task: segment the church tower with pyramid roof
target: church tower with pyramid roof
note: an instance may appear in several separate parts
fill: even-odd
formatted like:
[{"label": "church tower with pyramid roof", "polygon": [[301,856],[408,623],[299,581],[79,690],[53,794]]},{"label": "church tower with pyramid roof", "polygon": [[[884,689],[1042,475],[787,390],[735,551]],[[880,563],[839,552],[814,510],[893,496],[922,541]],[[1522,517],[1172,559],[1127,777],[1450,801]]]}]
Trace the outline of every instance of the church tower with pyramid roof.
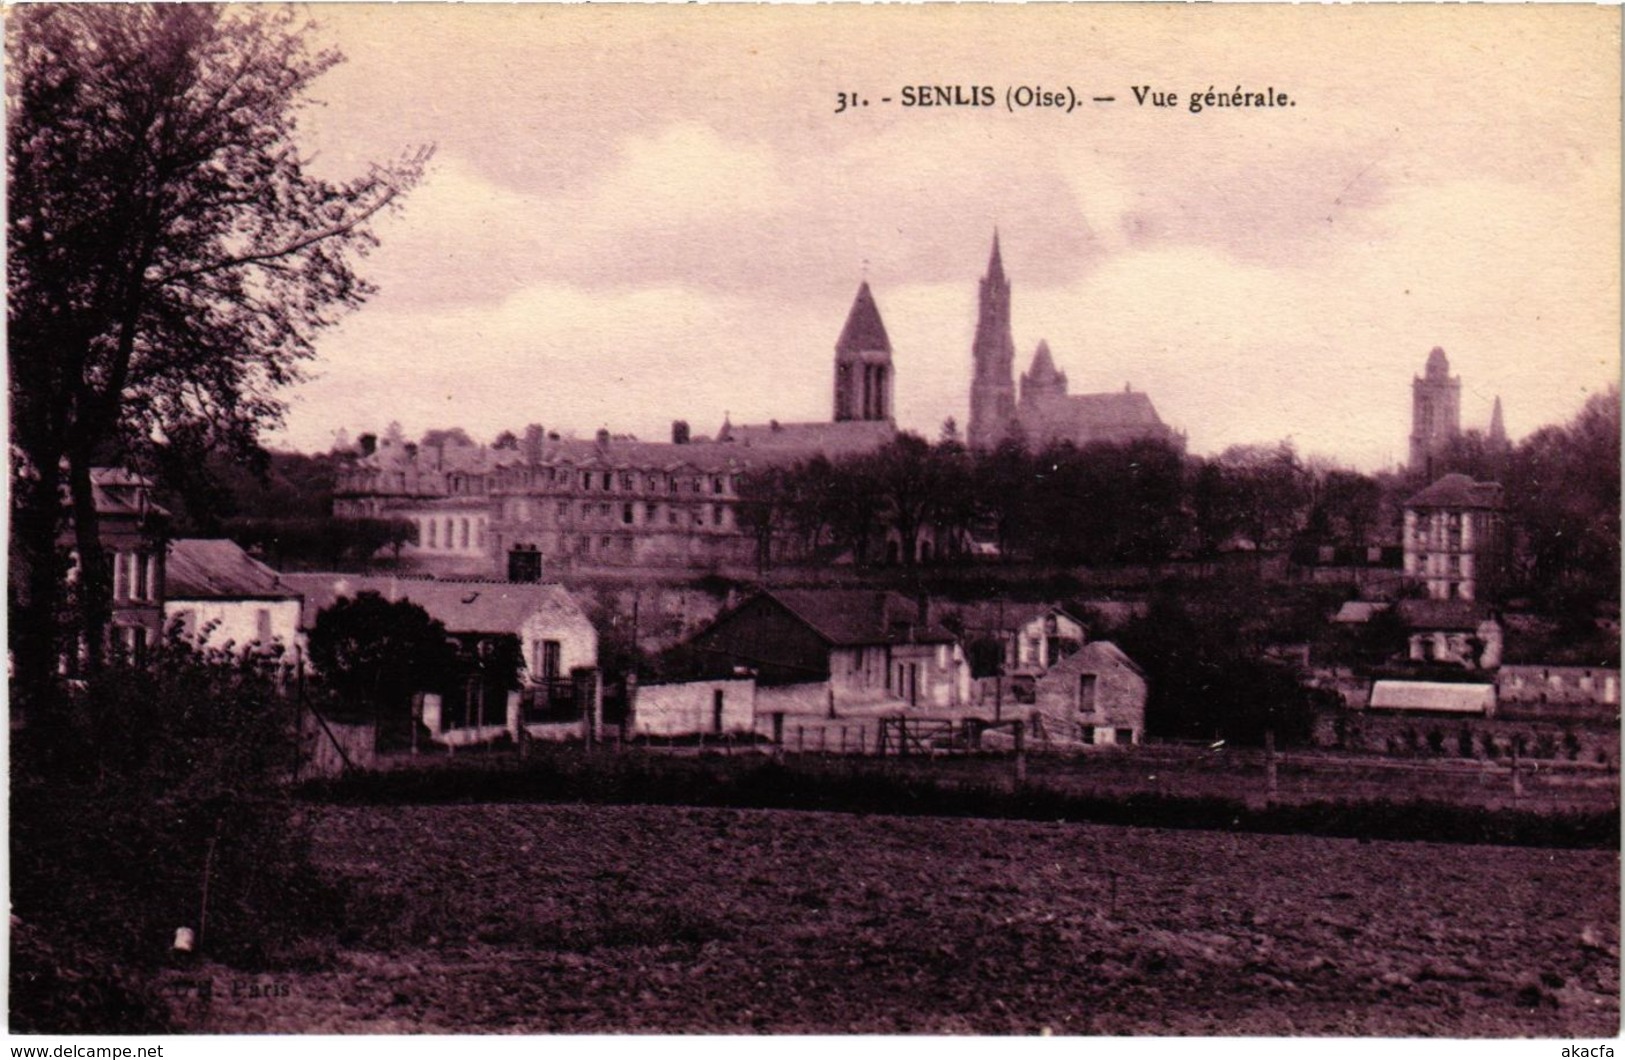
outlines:
[{"label": "church tower with pyramid roof", "polygon": [[1056,368],[1047,340],[1040,340],[1029,371],[1021,376],[1020,401],[1024,408],[1039,404],[1046,397],[1066,397],[1068,383],[1066,374]]},{"label": "church tower with pyramid roof", "polygon": [[1011,326],[1010,286],[1003,267],[998,235],[996,231],[987,271],[980,282],[978,319],[973,346],[973,370],[967,438],[972,448],[992,449],[1008,436],[1016,421],[1014,374],[1014,345]]},{"label": "church tower with pyramid roof", "polygon": [[892,417],[892,356],[888,337],[868,283],[863,281],[858,291],[836,346],[833,419],[837,422],[852,421],[890,421]]}]

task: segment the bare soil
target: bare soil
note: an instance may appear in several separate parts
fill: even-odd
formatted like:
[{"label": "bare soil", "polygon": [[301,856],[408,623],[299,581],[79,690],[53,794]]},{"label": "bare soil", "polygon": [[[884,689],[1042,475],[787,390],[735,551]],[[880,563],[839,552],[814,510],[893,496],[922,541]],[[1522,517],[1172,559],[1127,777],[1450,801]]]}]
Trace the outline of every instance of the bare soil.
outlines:
[{"label": "bare soil", "polygon": [[482,805],[320,808],[318,855],[324,871],[353,882],[357,897],[350,928],[318,970],[249,976],[212,966],[166,972],[166,993],[187,1028],[205,1032],[442,1032],[979,1033],[1598,1037],[1619,1034],[1619,853],[1390,842],[1005,821],[638,806]]}]

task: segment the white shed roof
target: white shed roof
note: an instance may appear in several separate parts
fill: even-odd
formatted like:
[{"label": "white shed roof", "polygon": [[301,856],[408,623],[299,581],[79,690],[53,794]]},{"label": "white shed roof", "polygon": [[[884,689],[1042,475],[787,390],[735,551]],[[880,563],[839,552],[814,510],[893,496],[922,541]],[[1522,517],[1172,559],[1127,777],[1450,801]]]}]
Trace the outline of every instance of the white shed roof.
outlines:
[{"label": "white shed roof", "polygon": [[1477,684],[1407,681],[1377,681],[1372,690],[1369,705],[1370,709],[1402,711],[1406,710],[1488,715],[1491,711],[1494,703],[1494,685]]}]

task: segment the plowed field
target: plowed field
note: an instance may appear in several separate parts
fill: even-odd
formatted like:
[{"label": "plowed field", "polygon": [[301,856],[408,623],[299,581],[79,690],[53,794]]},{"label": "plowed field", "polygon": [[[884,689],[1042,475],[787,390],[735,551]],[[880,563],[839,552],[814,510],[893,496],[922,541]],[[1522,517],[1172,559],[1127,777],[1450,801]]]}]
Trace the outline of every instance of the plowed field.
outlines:
[{"label": "plowed field", "polygon": [[185,975],[214,982],[209,1004],[171,990],[191,1029],[210,1032],[705,1032],[1179,1034],[1592,1037],[1619,1033],[1617,852],[1442,845],[1024,822],[632,806],[492,805],[322,808],[318,856],[326,872],[352,880],[358,896],[348,935],[328,969],[248,978],[208,966]]}]

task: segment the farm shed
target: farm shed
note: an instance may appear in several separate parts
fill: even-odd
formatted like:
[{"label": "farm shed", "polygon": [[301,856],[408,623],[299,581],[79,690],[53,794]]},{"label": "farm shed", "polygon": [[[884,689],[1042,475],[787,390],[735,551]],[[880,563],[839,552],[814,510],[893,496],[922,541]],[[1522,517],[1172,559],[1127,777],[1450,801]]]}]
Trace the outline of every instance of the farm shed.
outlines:
[{"label": "farm shed", "polygon": [[1493,685],[1459,683],[1381,680],[1374,684],[1369,705],[1370,710],[1432,714],[1493,716],[1496,693]]},{"label": "farm shed", "polygon": [[779,590],[759,593],[723,615],[690,641],[709,674],[731,674],[742,669],[755,672],[763,685],[828,682],[835,708],[883,703],[926,709],[954,708],[965,702],[969,675],[957,636],[932,621],[928,606],[891,592],[868,590]]},{"label": "farm shed", "polygon": [[1037,680],[1034,710],[1041,718],[1046,734],[1053,738],[1075,740],[1087,744],[1133,744],[1143,742],[1147,685],[1143,670],[1110,641],[1095,641],[1063,659]]},{"label": "farm shed", "polygon": [[239,651],[254,645],[267,649],[279,644],[290,651],[299,641],[302,594],[284,582],[275,571],[249,555],[233,541],[222,539],[177,539],[170,544],[165,565],[165,595],[163,610],[165,625],[178,624],[183,639],[217,649],[227,646]]}]

